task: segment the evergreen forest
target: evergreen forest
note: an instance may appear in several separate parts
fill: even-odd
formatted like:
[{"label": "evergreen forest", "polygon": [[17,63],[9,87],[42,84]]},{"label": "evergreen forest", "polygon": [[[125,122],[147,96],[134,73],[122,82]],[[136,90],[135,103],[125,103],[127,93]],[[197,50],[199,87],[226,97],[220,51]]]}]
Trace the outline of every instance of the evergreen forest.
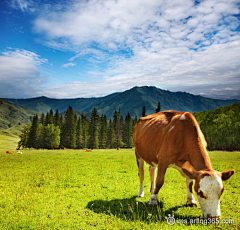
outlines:
[{"label": "evergreen forest", "polygon": [[240,103],[237,103],[229,105],[213,110],[209,111],[205,111],[193,114],[197,120],[204,135],[208,145],[208,150],[212,151],[213,150],[220,150],[233,151],[240,150]]},{"label": "evergreen forest", "polygon": [[90,118],[83,114],[78,117],[70,105],[64,115],[59,114],[57,109],[54,115],[52,108],[46,115],[43,112],[39,118],[38,114],[34,115],[32,123],[25,126],[21,132],[19,144],[24,148],[32,148],[41,149],[39,148],[54,149],[63,148],[80,149],[87,148],[92,149],[121,148],[119,147],[129,148],[133,147],[132,137],[133,135],[133,129],[137,121],[137,117],[131,118],[129,112],[125,118],[125,120],[121,114],[121,108],[117,111],[115,110],[113,114],[113,118],[108,120],[106,115],[99,115],[96,107],[92,110]]},{"label": "evergreen forest", "polygon": [[[87,148],[91,149],[122,148],[129,148],[133,147],[132,137],[133,135],[133,129],[137,121],[137,117],[132,118],[129,112],[125,118],[121,115],[121,108],[117,111],[115,110],[111,119],[107,119],[106,115],[99,115],[96,108],[93,108],[89,119],[85,114],[77,115],[70,105],[65,114],[59,114],[57,109],[54,115],[52,108],[46,115],[43,112],[40,117],[36,114],[33,118],[32,124],[26,125],[21,132],[19,145],[20,143],[23,148],[38,148],[54,149],[63,148],[80,149]],[[213,110],[193,113],[199,124],[208,144],[208,150],[220,150],[233,151],[240,150],[240,103],[236,103]],[[159,112],[161,109],[160,101],[155,112]],[[145,116],[145,106],[142,109],[142,116]]]}]

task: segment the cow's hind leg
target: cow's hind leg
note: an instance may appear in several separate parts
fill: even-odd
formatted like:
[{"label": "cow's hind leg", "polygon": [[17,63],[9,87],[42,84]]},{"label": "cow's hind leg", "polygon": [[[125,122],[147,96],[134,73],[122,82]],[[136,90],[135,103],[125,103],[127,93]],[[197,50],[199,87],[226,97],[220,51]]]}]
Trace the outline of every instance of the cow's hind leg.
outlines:
[{"label": "cow's hind leg", "polygon": [[151,185],[150,191],[153,195],[155,188],[155,170],[156,168],[152,166],[149,166],[149,171],[150,175]]},{"label": "cow's hind leg", "polygon": [[163,166],[159,165],[158,164],[158,169],[156,181],[156,185],[153,193],[150,199],[149,205],[152,206],[157,206],[157,201],[158,193],[161,187],[163,186],[164,182],[164,178],[167,168]]},{"label": "cow's hind leg", "polygon": [[193,180],[188,178],[186,179],[187,189],[187,205],[190,206],[197,206],[197,203],[195,199],[194,198],[192,187],[193,187]]},{"label": "cow's hind leg", "polygon": [[140,183],[140,188],[138,197],[144,197],[143,180],[144,182],[144,163],[143,159],[139,158],[138,157],[137,162],[139,170],[139,174],[138,172]]}]

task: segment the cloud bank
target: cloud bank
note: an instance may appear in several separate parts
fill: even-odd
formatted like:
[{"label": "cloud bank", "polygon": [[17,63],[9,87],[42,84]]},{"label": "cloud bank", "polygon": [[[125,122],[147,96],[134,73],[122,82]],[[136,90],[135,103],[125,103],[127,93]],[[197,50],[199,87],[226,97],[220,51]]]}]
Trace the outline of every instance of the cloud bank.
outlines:
[{"label": "cloud bank", "polygon": [[86,97],[102,95],[117,91],[121,91],[136,85],[154,85],[161,88],[177,91],[185,91],[215,98],[240,98],[240,37],[239,2],[234,0],[217,0],[195,1],[189,0],[183,1],[175,0],[171,1],[159,0],[120,1],[110,0],[106,1],[98,0],[69,1],[68,5],[63,2],[56,4],[46,4],[40,5],[26,4],[26,0],[19,4],[21,10],[38,12],[34,22],[34,32],[42,36],[42,40],[45,46],[67,52],[75,52],[73,56],[61,66],[65,68],[73,66],[77,67],[77,60],[86,60],[95,67],[88,71],[83,77],[97,76],[94,82],[87,81],[82,78],[65,84],[51,85],[46,93],[55,97],[75,97],[82,96]]},{"label": "cloud bank", "polygon": [[40,76],[40,71],[38,67],[40,64],[47,62],[47,59],[43,59],[38,55],[32,52],[24,50],[14,49],[9,50],[1,53],[0,58],[0,97],[13,98],[17,95],[21,98],[33,97],[43,94],[44,92],[40,85],[45,79]]}]

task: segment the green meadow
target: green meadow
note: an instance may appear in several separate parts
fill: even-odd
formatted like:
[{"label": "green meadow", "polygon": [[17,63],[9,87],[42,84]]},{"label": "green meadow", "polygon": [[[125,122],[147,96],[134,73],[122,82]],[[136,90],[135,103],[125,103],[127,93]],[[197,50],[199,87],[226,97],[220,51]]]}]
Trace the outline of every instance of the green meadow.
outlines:
[{"label": "green meadow", "polygon": [[[12,137],[4,137],[7,139],[1,141],[2,145],[0,151],[0,229],[173,229],[240,229],[240,223],[240,152],[209,152],[213,168],[220,171],[235,169],[237,173],[228,181],[224,182],[225,189],[221,198],[221,209],[222,217],[219,223],[207,225],[202,218],[201,207],[186,207],[186,185],[185,180],[175,169],[168,169],[165,178],[165,183],[159,193],[159,207],[150,207],[148,203],[150,198],[150,182],[147,164],[145,167],[145,178],[144,182],[145,198],[138,198],[139,183],[137,166],[135,158],[134,150],[93,150],[93,152],[87,152],[83,150],[22,150],[23,154],[18,156],[16,150],[8,144]],[[174,214],[175,224],[172,226],[167,223],[167,217],[173,217]],[[6,154],[6,150],[14,151],[12,155]]]}]

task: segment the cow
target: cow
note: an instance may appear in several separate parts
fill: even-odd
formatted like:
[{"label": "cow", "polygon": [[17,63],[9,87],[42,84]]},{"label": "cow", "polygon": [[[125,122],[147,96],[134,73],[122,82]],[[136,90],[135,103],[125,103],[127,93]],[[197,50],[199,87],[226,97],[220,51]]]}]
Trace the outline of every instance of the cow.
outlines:
[{"label": "cow", "polygon": [[86,152],[92,152],[92,150],[91,149],[87,149]]},{"label": "cow", "polygon": [[[204,218],[220,218],[220,197],[224,189],[222,181],[226,181],[233,175],[235,171],[231,170],[223,172],[219,172],[212,169],[210,159],[206,149],[207,145],[205,138],[194,116],[188,112],[179,112],[170,110],[168,111],[160,112],[140,118],[134,128],[133,133],[133,141],[135,148],[135,152],[139,173],[140,184],[139,197],[144,197],[143,183],[144,177],[144,162],[150,165],[149,169],[151,182],[151,196],[149,206],[156,206],[159,191],[164,183],[164,178],[167,168],[171,167],[178,170],[182,176],[186,178],[187,190],[187,204],[190,206],[197,205],[192,192],[193,181],[195,181],[194,189],[201,207]],[[154,182],[155,168],[158,167],[156,180]]]}]

